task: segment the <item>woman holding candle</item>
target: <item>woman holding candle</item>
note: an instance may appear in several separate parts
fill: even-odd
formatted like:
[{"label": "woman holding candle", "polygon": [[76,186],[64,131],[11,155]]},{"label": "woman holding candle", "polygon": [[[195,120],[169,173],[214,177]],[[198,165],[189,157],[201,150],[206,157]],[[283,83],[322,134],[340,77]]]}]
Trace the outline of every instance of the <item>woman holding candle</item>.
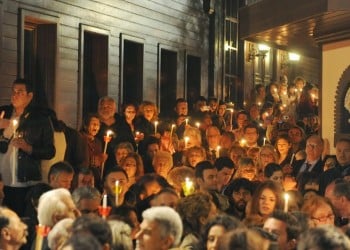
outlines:
[{"label": "woman holding candle", "polygon": [[157,107],[153,102],[147,101],[143,101],[139,107],[135,123],[135,129],[140,132],[143,133],[145,138],[151,135],[153,135],[157,134],[158,126],[158,111]]},{"label": "woman holding candle", "polygon": [[137,107],[136,104],[131,103],[127,103],[125,104],[124,104],[122,109],[123,117],[125,120],[125,121],[129,126],[135,138],[135,142],[137,143],[144,138],[144,134],[140,132],[135,130],[135,120],[137,111]]},{"label": "woman holding candle", "polygon": [[81,134],[87,149],[87,153],[88,157],[86,161],[85,165],[91,167],[93,172],[95,181],[94,182],[96,186],[99,190],[101,187],[101,168],[107,159],[108,155],[102,151],[102,143],[96,136],[100,128],[100,122],[99,118],[97,114],[90,114],[85,117],[83,121],[83,125],[81,130]]}]

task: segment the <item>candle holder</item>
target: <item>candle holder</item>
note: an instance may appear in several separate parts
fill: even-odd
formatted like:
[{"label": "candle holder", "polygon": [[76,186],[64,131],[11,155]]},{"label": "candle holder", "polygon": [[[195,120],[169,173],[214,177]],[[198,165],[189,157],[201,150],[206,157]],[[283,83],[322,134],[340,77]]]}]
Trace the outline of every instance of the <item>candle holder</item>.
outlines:
[{"label": "candle holder", "polygon": [[50,227],[44,225],[40,225],[40,224],[36,226],[36,231],[37,235],[39,235],[45,237],[47,236],[51,229]]},{"label": "candle holder", "polygon": [[34,249],[36,250],[40,250],[42,249],[43,241],[44,237],[47,237],[51,229],[50,227],[44,225],[40,225],[40,224],[36,226],[36,232],[35,247]]},{"label": "candle holder", "polygon": [[99,206],[98,209],[99,214],[102,218],[106,219],[109,215],[111,211],[112,207],[110,206],[105,206],[107,207],[101,206]]}]

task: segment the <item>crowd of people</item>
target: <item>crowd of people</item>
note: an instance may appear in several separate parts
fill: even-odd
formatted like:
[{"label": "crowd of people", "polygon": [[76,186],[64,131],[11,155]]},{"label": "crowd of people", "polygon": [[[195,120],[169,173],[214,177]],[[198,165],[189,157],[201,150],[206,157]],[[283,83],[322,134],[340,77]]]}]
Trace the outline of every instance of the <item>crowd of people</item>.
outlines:
[{"label": "crowd of people", "polygon": [[10,105],[0,107],[0,171],[1,175],[0,196],[2,204],[0,208],[0,249],[136,249],[141,250],[186,249],[252,249],[299,249],[350,249],[350,139],[344,137],[336,140],[335,155],[330,155],[330,144],[319,135],[318,102],[318,88],[298,76],[293,83],[273,83],[268,86],[257,85],[251,98],[240,106],[221,101],[214,97],[200,97],[191,105],[183,98],[176,99],[173,112],[163,114],[152,101],[124,104],[119,114],[115,100],[110,97],[100,97],[96,113],[91,113],[84,117],[80,130],[73,129],[57,117],[55,111],[50,108],[36,105],[35,94],[31,85],[22,78],[13,83]]}]

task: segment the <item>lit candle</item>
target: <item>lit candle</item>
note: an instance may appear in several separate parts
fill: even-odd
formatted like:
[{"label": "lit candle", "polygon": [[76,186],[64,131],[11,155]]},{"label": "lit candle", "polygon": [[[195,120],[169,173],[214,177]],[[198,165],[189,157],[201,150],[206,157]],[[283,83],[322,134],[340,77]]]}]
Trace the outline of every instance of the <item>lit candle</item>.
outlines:
[{"label": "lit candle", "polygon": [[182,186],[183,188],[184,195],[187,196],[193,193],[194,191],[194,187],[193,183],[188,176],[187,178],[186,176],[185,181]]},{"label": "lit candle", "polygon": [[111,139],[111,135],[114,133],[110,130],[109,129],[106,133],[106,136],[104,138],[105,145],[104,149],[103,153],[104,151],[104,155],[105,154],[107,150],[107,146]]},{"label": "lit candle", "polygon": [[119,203],[119,194],[121,190],[120,190],[121,188],[119,184],[119,180],[116,180],[115,183],[115,206],[117,207]]},{"label": "lit candle", "polygon": [[104,194],[103,197],[103,202],[102,205],[103,203],[103,208],[107,208],[107,194]]},{"label": "lit candle", "polygon": [[155,129],[154,134],[157,134],[157,131],[158,121],[155,121],[154,124]]},{"label": "lit candle", "polygon": [[172,124],[171,127],[170,137],[172,137],[173,131],[175,127],[175,124]]},{"label": "lit candle", "polygon": [[291,157],[290,164],[291,166],[294,160],[295,154],[293,153]]},{"label": "lit candle", "polygon": [[284,212],[288,212],[288,207],[289,199],[289,195],[290,194],[286,193],[284,195]]},{"label": "lit candle", "polygon": [[243,147],[246,145],[246,140],[245,139],[241,139],[240,142],[240,146]]},{"label": "lit candle", "polygon": [[196,126],[199,130],[200,126],[200,123],[198,122],[196,122]]},{"label": "lit candle", "polygon": [[315,100],[315,94],[312,93],[311,96],[312,101],[314,102]]},{"label": "lit candle", "polygon": [[187,136],[185,138],[184,136],[185,146],[185,150],[188,146],[188,143],[190,138]]},{"label": "lit candle", "polygon": [[264,137],[263,140],[263,145],[267,144],[266,143],[266,137]]},{"label": "lit candle", "polygon": [[260,109],[261,103],[261,102],[257,102],[259,103],[257,104]]},{"label": "lit candle", "polygon": [[230,112],[230,124],[234,123],[233,122],[233,117],[234,109],[231,109]]},{"label": "lit candle", "polygon": [[188,124],[188,120],[190,119],[186,118],[185,120],[185,124],[187,127]]},{"label": "lit candle", "polygon": [[13,119],[12,121],[13,131],[13,135],[15,139],[17,137],[16,133],[18,122],[18,120],[17,119]]},{"label": "lit candle", "polygon": [[216,157],[220,157],[220,152],[221,146],[217,146],[216,149]]}]

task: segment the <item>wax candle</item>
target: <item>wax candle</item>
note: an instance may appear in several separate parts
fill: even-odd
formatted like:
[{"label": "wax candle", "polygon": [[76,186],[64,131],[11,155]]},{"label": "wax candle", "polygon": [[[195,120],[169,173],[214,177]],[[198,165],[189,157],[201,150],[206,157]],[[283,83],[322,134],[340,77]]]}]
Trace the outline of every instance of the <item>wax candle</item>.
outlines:
[{"label": "wax candle", "polygon": [[172,124],[171,127],[170,137],[172,137],[173,131],[176,125],[174,124]]},{"label": "wax candle", "polygon": [[263,145],[267,144],[266,143],[266,137],[264,137],[263,140]]},{"label": "wax candle", "polygon": [[190,138],[186,136],[185,138],[184,136],[185,145],[185,149],[188,147],[188,143]]},{"label": "wax candle", "polygon": [[233,122],[233,115],[234,111],[232,108],[230,111],[230,124],[234,123]]},{"label": "wax candle", "polygon": [[154,129],[155,127],[154,134],[157,134],[157,131],[158,121],[155,121],[154,124]]},{"label": "wax candle", "polygon": [[105,154],[107,150],[108,143],[109,143],[111,139],[111,135],[114,133],[110,130],[109,129],[106,133],[106,136],[104,136],[104,140],[105,144],[104,151],[103,150],[104,154]]},{"label": "wax candle", "polygon": [[288,212],[288,207],[289,199],[289,195],[290,194],[286,193],[284,195],[284,212]]},{"label": "wax candle", "polygon": [[290,164],[291,166],[294,160],[295,154],[293,153],[291,157]]},{"label": "wax candle", "polygon": [[17,131],[18,120],[17,119],[13,119],[12,121],[13,131],[13,135],[15,139],[17,136],[16,129]]},{"label": "wax candle", "polygon": [[221,146],[217,146],[216,149],[216,157],[220,157],[220,152]]},{"label": "wax candle", "polygon": [[119,180],[116,180],[115,183],[115,206],[118,206],[119,202],[119,198],[120,188]]},{"label": "wax candle", "polygon": [[187,178],[186,176],[185,181],[182,186],[183,186],[183,191],[185,196],[187,196],[193,193],[194,191],[194,187],[193,183],[188,176]]},{"label": "wax candle", "polygon": [[190,119],[186,118],[185,120],[185,124],[187,127],[188,124],[188,120]]},{"label": "wax candle", "polygon": [[103,208],[107,208],[107,194],[104,194],[103,197],[103,204],[102,202],[103,206],[102,204]]},{"label": "wax candle", "polygon": [[200,126],[200,123],[198,122],[196,122],[196,126],[199,130]]}]

